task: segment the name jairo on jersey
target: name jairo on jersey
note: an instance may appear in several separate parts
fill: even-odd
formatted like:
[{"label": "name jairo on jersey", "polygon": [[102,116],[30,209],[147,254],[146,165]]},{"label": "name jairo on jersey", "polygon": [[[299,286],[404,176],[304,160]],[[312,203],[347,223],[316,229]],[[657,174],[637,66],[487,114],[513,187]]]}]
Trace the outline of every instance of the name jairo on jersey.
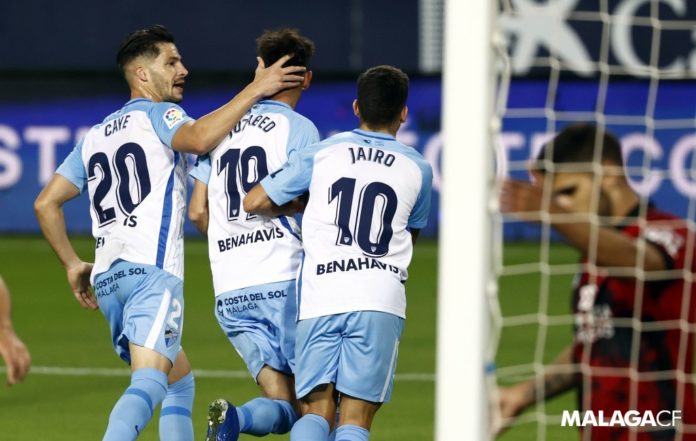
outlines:
[{"label": "name jairo on jersey", "polygon": [[142,98],[129,101],[119,110],[91,129],[58,169],[58,173],[70,180],[81,191],[88,190],[91,208],[92,231],[96,241],[95,262],[92,277],[107,270],[117,258],[131,262],[155,265],[176,276],[183,279],[183,224],[186,199],[186,159],[171,148],[172,139],[177,129],[184,123],[191,120],[179,106],[171,103],[156,103]]}]

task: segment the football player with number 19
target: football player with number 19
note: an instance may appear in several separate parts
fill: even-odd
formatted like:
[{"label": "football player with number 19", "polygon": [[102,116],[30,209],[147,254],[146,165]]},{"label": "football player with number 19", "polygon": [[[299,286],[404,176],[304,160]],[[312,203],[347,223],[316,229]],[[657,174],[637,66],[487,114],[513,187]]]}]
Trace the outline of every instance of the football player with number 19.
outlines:
[{"label": "football player with number 19", "polygon": [[[295,281],[302,254],[302,246],[299,228],[294,218],[287,216],[269,218],[248,214],[242,207],[242,196],[268,174],[277,171],[289,158],[319,140],[319,133],[313,123],[294,110],[302,94],[309,87],[312,72],[308,70],[301,85],[287,89],[254,105],[237,125],[213,151],[198,160],[191,174],[196,180],[189,207],[189,217],[202,232],[208,235],[209,252],[216,299],[215,315],[220,326],[246,364],[251,375],[259,385],[263,396],[236,407],[225,399],[215,400],[210,406],[207,440],[235,441],[241,432],[261,436],[271,433],[286,434],[297,419],[299,410],[294,392],[294,355],[296,316]],[[291,28],[265,32],[257,40],[257,54],[269,65],[287,54],[294,54],[287,64],[306,66],[314,52],[314,43]]]}]

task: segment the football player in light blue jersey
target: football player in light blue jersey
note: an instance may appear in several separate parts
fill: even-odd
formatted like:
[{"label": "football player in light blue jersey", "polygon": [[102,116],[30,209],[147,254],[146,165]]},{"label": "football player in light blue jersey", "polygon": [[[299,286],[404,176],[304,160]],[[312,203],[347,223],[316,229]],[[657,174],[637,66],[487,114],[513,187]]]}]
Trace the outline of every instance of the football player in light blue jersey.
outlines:
[{"label": "football player in light blue jersey", "polygon": [[[189,208],[189,217],[207,237],[216,299],[215,315],[223,331],[245,362],[251,375],[259,385],[263,396],[236,407],[224,399],[215,400],[209,407],[208,441],[237,441],[240,432],[261,436],[271,433],[286,434],[299,416],[293,377],[296,316],[295,281],[303,252],[299,230],[294,218],[284,216],[273,218],[249,215],[242,207],[242,195],[268,174],[276,171],[291,157],[320,139],[314,123],[294,111],[302,93],[310,84],[312,71],[307,71],[302,85],[281,92],[254,105],[224,140],[205,157],[200,157],[191,173],[196,180]],[[295,30],[280,29],[266,32],[257,39],[257,54],[269,65],[288,53],[295,54],[286,64],[306,66],[314,52],[314,44]]]},{"label": "football player in light blue jersey", "polygon": [[396,141],[396,132],[407,116],[408,76],[392,66],[377,66],[360,75],[353,110],[360,120],[360,128],[333,136],[294,155],[282,169],[268,176],[250,191],[244,201],[244,209],[249,213],[272,215],[308,190],[310,195],[302,218],[304,256],[298,281],[299,317],[296,336],[296,394],[301,400],[303,417],[292,427],[291,441],[324,441],[330,437],[339,396],[341,409],[334,439],[344,441],[367,441],[374,416],[381,404],[390,400],[400,338],[404,324],[406,304],[404,284],[408,276],[407,270],[418,233],[427,223],[432,183],[432,168],[417,151]]},{"label": "football player in light blue jersey", "polygon": [[[80,304],[87,309],[100,309],[110,325],[113,346],[120,357],[131,365],[131,383],[112,410],[103,440],[133,440],[140,434],[161,402],[160,438],[168,440],[193,440],[191,412],[194,393],[194,382],[186,355],[181,349],[181,333],[183,322],[183,227],[186,189],[186,153],[204,154],[215,146],[258,99],[299,84],[305,68],[282,68],[288,56],[266,70],[260,59],[255,80],[224,106],[194,121],[175,103],[181,101],[187,71],[175,46],[173,36],[162,26],[157,25],[131,33],[121,45],[116,58],[130,87],[131,100],[90,130],[64,162],[36,200],[35,209],[42,231],[66,270],[69,284]],[[82,261],[74,251],[67,234],[62,205],[85,190],[89,193],[93,231],[96,242],[94,264]]]}]

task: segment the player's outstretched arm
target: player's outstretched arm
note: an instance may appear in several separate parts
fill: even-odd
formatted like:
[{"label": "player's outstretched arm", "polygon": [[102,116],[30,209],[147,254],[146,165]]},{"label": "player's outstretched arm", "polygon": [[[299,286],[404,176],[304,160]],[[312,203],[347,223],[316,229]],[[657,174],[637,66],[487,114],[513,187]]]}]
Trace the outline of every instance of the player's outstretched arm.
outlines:
[{"label": "player's outstretched arm", "polygon": [[261,184],[256,184],[246,196],[243,202],[244,210],[248,213],[272,217],[287,215],[292,215],[303,211],[306,204],[307,198],[303,196],[298,197],[283,205],[279,206],[272,201]]},{"label": "player's outstretched arm", "polygon": [[0,278],[0,355],[4,360],[6,367],[7,384],[12,385],[22,381],[28,372],[31,364],[31,358],[28,349],[15,332],[11,318],[11,304],[10,293],[1,276]]},{"label": "player's outstretched arm", "polygon": [[89,278],[92,267],[91,263],[83,262],[78,256],[71,244],[67,235],[63,209],[64,203],[80,194],[79,189],[66,178],[55,173],[51,180],[38,196],[35,202],[34,207],[38,222],[46,239],[65,268],[70,286],[75,296],[82,306],[88,309],[97,309],[96,299],[89,289]]},{"label": "player's outstretched arm", "polygon": [[178,151],[202,155],[209,152],[226,136],[249,109],[253,105],[263,97],[274,95],[282,90],[300,85],[304,78],[305,67],[299,66],[282,67],[293,55],[285,55],[270,67],[266,68],[261,58],[257,58],[258,64],[256,69],[254,81],[248,85],[228,103],[195,121],[188,122],[178,129],[172,140],[172,148]]},{"label": "player's outstretched arm", "polygon": [[207,188],[206,184],[196,179],[194,182],[194,186],[189,204],[188,215],[191,221],[202,234],[207,234],[209,219],[209,214]]},{"label": "player's outstretched arm", "polygon": [[543,395],[539,394],[538,382],[535,378],[507,387],[498,388],[498,400],[501,420],[494,422],[494,430],[498,434],[505,430],[514,420],[520,414],[528,407],[539,401],[549,399],[569,390],[577,385],[577,379],[574,371],[572,355],[572,345],[559,355],[550,367],[546,368],[549,372],[543,376]]},{"label": "player's outstretched arm", "polygon": [[[638,241],[611,227],[594,226],[587,216],[587,220],[568,221],[569,215],[575,214],[564,201],[564,196],[552,197],[548,204],[548,214],[552,226],[583,254],[588,254],[593,243],[592,239],[593,229],[597,228],[596,249],[596,264],[605,267],[627,267],[634,268],[638,265],[639,249]],[[542,221],[543,196],[543,189],[541,185],[521,181],[507,180],[502,185],[500,197],[500,208],[501,212],[532,222]],[[648,271],[660,271],[666,269],[667,263],[663,254],[652,244],[646,241],[643,270]]]}]

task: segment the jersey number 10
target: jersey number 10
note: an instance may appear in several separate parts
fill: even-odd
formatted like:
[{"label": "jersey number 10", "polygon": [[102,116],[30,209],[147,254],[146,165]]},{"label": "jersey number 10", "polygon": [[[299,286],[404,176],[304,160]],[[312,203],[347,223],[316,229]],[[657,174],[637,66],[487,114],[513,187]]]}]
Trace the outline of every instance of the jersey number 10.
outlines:
[{"label": "jersey number 10", "polygon": [[[398,201],[396,193],[390,185],[380,182],[372,182],[362,187],[357,205],[357,213],[354,227],[351,233],[350,223],[353,201],[357,179],[344,177],[334,182],[329,191],[329,205],[334,199],[338,199],[335,223],[338,227],[339,231],[336,244],[340,246],[352,245],[354,236],[361,250],[368,256],[381,257],[389,253],[389,244],[393,235],[392,222],[396,212]],[[380,210],[379,217],[379,229],[376,233],[376,241],[372,242],[372,223],[376,209]],[[377,206],[378,199],[383,202]]]}]

